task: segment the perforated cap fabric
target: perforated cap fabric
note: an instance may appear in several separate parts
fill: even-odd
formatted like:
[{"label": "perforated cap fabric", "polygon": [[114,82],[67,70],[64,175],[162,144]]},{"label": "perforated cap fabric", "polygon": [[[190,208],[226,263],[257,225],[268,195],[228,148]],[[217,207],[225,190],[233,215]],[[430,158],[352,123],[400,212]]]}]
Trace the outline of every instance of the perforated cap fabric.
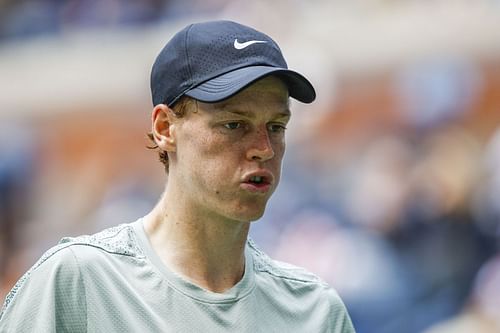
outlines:
[{"label": "perforated cap fabric", "polygon": [[151,75],[151,86],[153,105],[164,103],[171,107],[181,96],[186,95],[204,102],[215,102],[227,99],[257,80],[269,75],[276,75],[287,85],[290,96],[304,103],[311,103],[315,98],[315,91],[312,85],[303,75],[289,69],[280,49],[276,42],[267,35],[252,28],[230,21],[213,21],[201,23],[192,24],[179,31],[165,46],[158,55],[153,65]]}]

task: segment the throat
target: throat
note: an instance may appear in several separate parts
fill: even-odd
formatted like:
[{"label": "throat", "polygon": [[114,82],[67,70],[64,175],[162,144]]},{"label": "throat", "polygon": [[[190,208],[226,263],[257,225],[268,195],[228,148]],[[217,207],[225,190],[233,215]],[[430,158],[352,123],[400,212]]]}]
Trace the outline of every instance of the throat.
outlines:
[{"label": "throat", "polygon": [[204,265],[204,263],[200,263],[200,265],[194,266],[190,266],[191,270],[187,269],[180,273],[187,279],[194,284],[206,290],[217,293],[222,293],[232,288],[243,278],[245,270],[245,260],[244,256],[240,263],[235,267],[223,267],[222,265],[218,265],[218,267],[214,267],[214,265]]},{"label": "throat", "polygon": [[249,223],[230,221],[210,221],[175,217],[170,214],[155,215],[149,214],[144,220],[146,233],[154,250],[164,265],[170,270],[196,285],[212,292],[221,293],[231,288],[241,280],[244,274],[245,266],[245,247],[248,235]]},{"label": "throat", "polygon": [[197,249],[193,247],[192,248],[179,251],[157,252],[162,262],[166,266],[172,271],[194,284],[202,288],[212,292],[221,293],[231,288],[239,282],[243,277],[245,269],[245,257],[244,250],[235,250],[231,253],[229,252],[215,253],[215,251]]}]

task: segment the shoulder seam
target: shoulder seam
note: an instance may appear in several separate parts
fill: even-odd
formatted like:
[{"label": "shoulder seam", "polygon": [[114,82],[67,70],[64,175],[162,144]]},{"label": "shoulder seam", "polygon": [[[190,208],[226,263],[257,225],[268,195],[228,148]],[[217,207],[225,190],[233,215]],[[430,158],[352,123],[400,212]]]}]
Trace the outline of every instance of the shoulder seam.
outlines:
[{"label": "shoulder seam", "polygon": [[[260,262],[263,260],[267,260],[275,262],[274,260],[270,258],[257,247],[253,240],[249,239],[248,244],[255,254],[259,259],[254,261],[254,266],[256,271],[266,273],[270,275],[278,278],[285,279],[291,281],[314,284],[325,286],[329,286],[324,281],[315,275],[308,272],[311,276],[310,278],[301,278],[293,276],[284,272],[281,275],[279,271],[285,271],[287,272],[291,270],[282,267],[275,270],[267,268],[262,264]],[[298,270],[303,270],[301,267],[297,267]]]},{"label": "shoulder seam", "polygon": [[[91,235],[84,235],[76,237],[66,237],[61,240],[59,244],[63,244],[68,243],[68,246],[75,245],[81,245],[90,246],[99,249],[108,253],[133,257],[138,257],[143,258],[144,256],[142,249],[135,249],[136,251],[130,251],[130,249],[122,248],[114,249],[106,246],[106,240],[111,239],[117,236],[123,232],[127,232],[137,243],[135,234],[132,227],[127,224],[123,224],[106,229],[98,233]],[[112,230],[114,232],[110,235],[105,235],[104,232]]]},{"label": "shoulder seam", "polygon": [[101,246],[94,244],[89,243],[82,241],[73,241],[70,243],[63,244],[67,246],[61,248],[61,250],[67,247],[76,246],[81,245],[79,246],[83,246],[92,247],[98,249],[110,254],[114,254],[119,255],[132,257],[136,256],[140,257],[137,255],[130,254],[126,253],[123,253],[116,251],[107,250],[107,249]]},{"label": "shoulder seam", "polygon": [[304,279],[288,276],[290,275],[282,274],[277,274],[274,272],[270,270],[266,269],[258,269],[259,272],[267,273],[268,274],[278,278],[286,279],[286,280],[299,282],[313,284],[324,286],[327,286],[327,284],[317,277],[313,279]]}]

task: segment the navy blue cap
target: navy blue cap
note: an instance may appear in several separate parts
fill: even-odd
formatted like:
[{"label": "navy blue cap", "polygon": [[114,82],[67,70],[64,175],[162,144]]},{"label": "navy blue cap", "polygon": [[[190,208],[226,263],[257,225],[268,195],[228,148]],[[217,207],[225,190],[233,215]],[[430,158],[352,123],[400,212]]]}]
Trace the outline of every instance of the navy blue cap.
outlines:
[{"label": "navy blue cap", "polygon": [[180,31],[166,44],[157,57],[153,65],[151,75],[151,86],[153,105],[166,104],[171,108],[184,94],[202,102],[217,102],[231,97],[252,83],[268,75],[278,76],[287,85],[290,96],[304,103],[310,103],[314,100],[316,95],[313,86],[303,75],[289,69],[277,43],[268,36],[252,28],[230,21],[214,21],[189,25]]}]

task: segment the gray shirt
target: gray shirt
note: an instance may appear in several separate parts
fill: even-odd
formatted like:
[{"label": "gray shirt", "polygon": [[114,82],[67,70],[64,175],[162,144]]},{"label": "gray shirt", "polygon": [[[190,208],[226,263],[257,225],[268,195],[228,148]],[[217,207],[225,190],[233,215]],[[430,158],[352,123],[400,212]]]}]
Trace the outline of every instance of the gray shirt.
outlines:
[{"label": "gray shirt", "polygon": [[351,321],[341,300],[334,290],[314,275],[300,268],[270,259],[249,240],[245,250],[245,270],[243,278],[231,289],[223,293],[213,293],[197,286],[171,271],[164,265],[151,247],[143,228],[142,219],[130,224],[123,224],[103,231],[95,235],[61,239],[60,243],[45,253],[40,259],[18,282],[6,298],[0,317],[0,332],[220,332],[354,332]]}]

